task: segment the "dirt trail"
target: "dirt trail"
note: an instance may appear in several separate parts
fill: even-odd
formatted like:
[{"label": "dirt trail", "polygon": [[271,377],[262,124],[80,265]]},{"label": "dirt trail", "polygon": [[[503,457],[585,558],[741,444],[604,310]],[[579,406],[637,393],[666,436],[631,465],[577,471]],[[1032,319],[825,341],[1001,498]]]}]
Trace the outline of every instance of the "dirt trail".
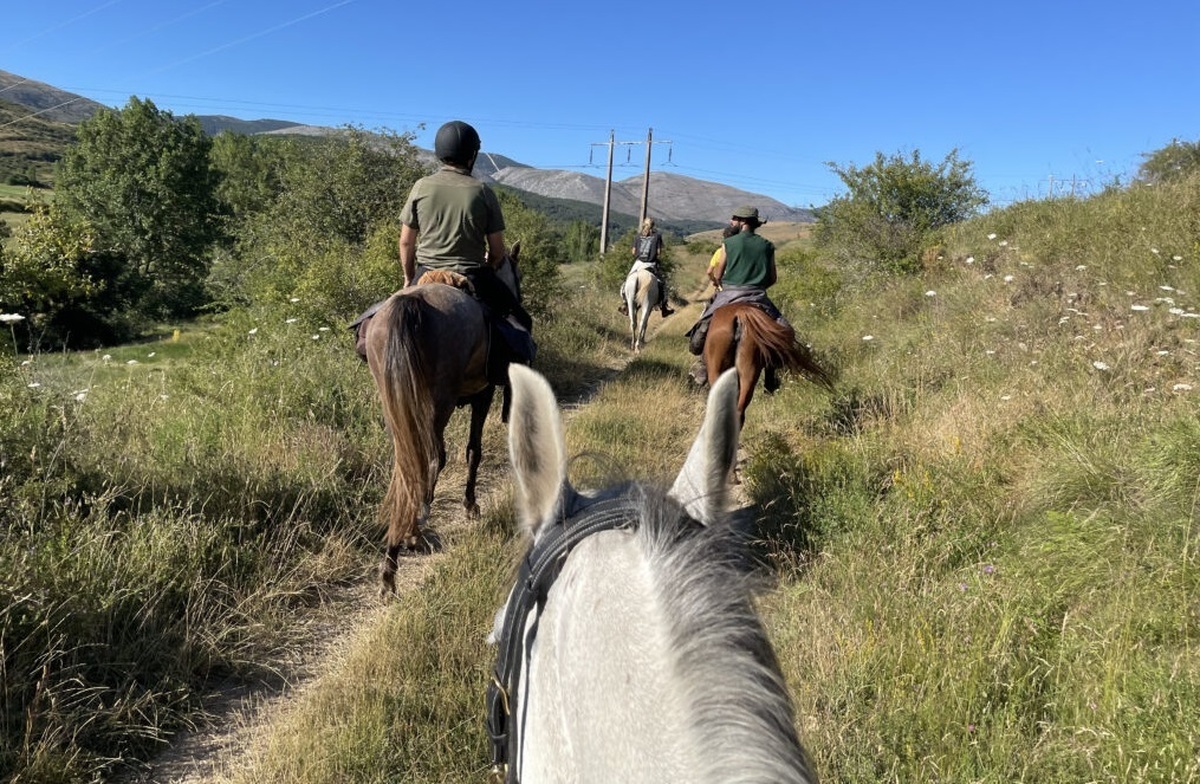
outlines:
[{"label": "dirt trail", "polygon": [[[271,663],[279,675],[271,682],[218,688],[203,707],[210,718],[203,727],[178,734],[171,746],[138,772],[119,777],[119,784],[216,784],[227,779],[229,772],[238,769],[241,756],[290,710],[327,674],[338,672],[347,652],[353,650],[359,637],[375,627],[392,602],[379,599],[377,572],[374,568],[352,585],[336,589],[310,619],[307,640],[288,660]],[[472,524],[463,511],[459,494],[464,480],[454,465],[447,465],[431,515],[436,533],[451,541],[455,530]],[[396,598],[419,589],[441,560],[454,554],[448,549],[437,553],[401,558],[396,575]],[[588,404],[602,385],[620,373],[631,358],[625,356],[607,368],[580,394],[560,401],[566,419]],[[486,508],[492,494],[505,492],[506,466],[503,460],[485,460],[478,477],[481,508]]]}]

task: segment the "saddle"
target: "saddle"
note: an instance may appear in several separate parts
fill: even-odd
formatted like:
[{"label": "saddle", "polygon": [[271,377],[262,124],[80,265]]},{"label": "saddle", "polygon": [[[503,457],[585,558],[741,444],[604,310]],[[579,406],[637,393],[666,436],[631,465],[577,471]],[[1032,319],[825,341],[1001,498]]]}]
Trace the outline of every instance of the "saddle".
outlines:
[{"label": "saddle", "polygon": [[[502,386],[507,384],[507,369],[510,362],[530,364],[536,352],[536,346],[529,332],[514,323],[511,317],[497,318],[490,307],[476,296],[475,286],[467,276],[450,270],[427,270],[418,278],[416,286],[440,283],[463,291],[479,302],[484,311],[485,320],[490,326],[491,339],[488,346],[487,375],[490,382]],[[361,314],[349,327],[355,335],[355,353],[366,363],[366,336],[369,322],[387,300],[376,303]]]}]

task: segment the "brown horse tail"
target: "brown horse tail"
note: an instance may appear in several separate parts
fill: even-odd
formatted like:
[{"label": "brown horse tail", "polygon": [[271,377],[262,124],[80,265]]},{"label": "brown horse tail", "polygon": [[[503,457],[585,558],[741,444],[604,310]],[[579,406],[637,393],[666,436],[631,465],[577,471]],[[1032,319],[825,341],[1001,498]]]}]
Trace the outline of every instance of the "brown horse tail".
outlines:
[{"label": "brown horse tail", "polygon": [[772,365],[800,373],[831,391],[835,388],[833,375],[818,362],[810,349],[797,341],[794,329],[782,325],[760,308],[751,307],[742,309],[738,316],[741,325],[757,350],[759,364],[765,367]]},{"label": "brown horse tail", "polygon": [[434,480],[431,472],[437,463],[437,443],[434,431],[432,398],[427,390],[432,383],[428,376],[428,363],[421,337],[425,306],[421,298],[401,295],[395,298],[388,316],[388,337],[383,360],[382,404],[394,445],[393,472],[381,511],[381,516],[388,527],[388,546],[397,546],[414,533],[414,527]]}]

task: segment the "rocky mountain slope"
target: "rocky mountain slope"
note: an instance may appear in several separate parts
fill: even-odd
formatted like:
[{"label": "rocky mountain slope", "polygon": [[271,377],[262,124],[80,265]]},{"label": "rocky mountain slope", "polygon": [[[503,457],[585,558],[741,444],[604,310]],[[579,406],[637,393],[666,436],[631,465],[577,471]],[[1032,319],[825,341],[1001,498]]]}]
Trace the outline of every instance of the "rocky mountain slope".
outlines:
[{"label": "rocky mountain slope", "polygon": [[[774,199],[719,183],[697,179],[664,171],[651,171],[648,212],[662,223],[725,223],[736,206],[754,204],[769,221],[794,222],[813,222],[813,214],[808,210],[790,207]],[[478,161],[475,174],[484,180],[550,199],[560,199],[603,206],[605,188],[605,177],[577,171],[537,169],[498,154],[485,152]],[[0,99],[32,109],[47,120],[76,124],[88,118],[104,105],[34,80],[0,70]],[[245,120],[221,115],[203,115],[197,117],[206,132],[213,135],[227,129],[239,133],[262,133],[316,135],[337,132],[331,128],[305,125],[278,119]],[[610,212],[636,216],[640,214],[643,188],[643,174],[612,182]],[[423,151],[432,163],[433,153]]]}]

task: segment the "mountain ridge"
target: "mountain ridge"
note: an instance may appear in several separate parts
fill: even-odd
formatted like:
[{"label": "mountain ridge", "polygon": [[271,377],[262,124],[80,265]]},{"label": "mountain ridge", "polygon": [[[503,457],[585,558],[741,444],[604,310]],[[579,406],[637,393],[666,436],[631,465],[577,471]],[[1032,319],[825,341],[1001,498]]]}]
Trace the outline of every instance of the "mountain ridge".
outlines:
[{"label": "mountain ridge", "polygon": [[[773,198],[723,184],[659,170],[650,172],[648,214],[663,224],[726,223],[735,207],[745,204],[756,206],[768,221],[811,223],[816,219],[810,210],[791,207]],[[484,151],[477,161],[474,174],[483,181],[548,199],[587,203],[603,209],[606,178],[577,171],[557,169],[542,169],[524,164],[500,154]],[[29,109],[46,120],[74,125],[88,119],[105,105],[38,81],[0,70],[0,98]],[[247,134],[325,135],[339,132],[337,128],[313,126],[282,119],[247,120],[225,115],[195,115],[206,133],[215,135],[223,131]],[[610,214],[641,215],[644,173],[610,183]],[[431,151],[418,148],[424,161],[437,163]]]}]

